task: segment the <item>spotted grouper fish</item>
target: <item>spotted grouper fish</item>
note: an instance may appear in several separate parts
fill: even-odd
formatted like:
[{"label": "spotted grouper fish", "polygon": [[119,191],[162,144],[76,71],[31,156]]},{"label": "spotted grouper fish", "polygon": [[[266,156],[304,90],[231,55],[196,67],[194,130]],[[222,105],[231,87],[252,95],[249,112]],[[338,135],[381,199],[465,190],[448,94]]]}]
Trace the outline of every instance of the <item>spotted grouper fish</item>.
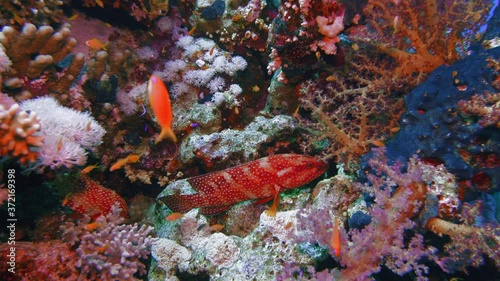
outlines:
[{"label": "spotted grouper fish", "polygon": [[284,190],[297,188],[313,180],[325,172],[327,168],[326,163],[313,157],[294,154],[282,154],[266,157],[227,169],[193,177],[185,180],[196,193],[190,194],[176,194],[164,196],[160,195],[158,199],[164,202],[168,208],[175,212],[185,213],[194,208],[201,208],[201,212],[205,214],[213,214],[225,211],[235,204],[242,201],[256,199],[263,203],[275,198],[273,206],[269,210],[270,215],[275,214],[279,198],[279,193]]}]

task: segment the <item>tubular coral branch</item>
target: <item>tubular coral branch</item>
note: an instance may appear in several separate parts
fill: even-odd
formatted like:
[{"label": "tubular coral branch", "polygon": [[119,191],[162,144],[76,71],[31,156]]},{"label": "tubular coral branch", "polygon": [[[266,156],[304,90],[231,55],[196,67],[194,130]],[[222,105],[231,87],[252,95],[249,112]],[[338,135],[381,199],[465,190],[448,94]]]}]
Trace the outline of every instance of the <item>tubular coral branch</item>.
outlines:
[{"label": "tubular coral branch", "polygon": [[450,222],[444,220],[436,217],[429,219],[426,224],[426,229],[427,229],[439,235],[446,235],[450,236],[459,235],[469,235],[472,233],[478,233],[482,232],[482,228],[473,227],[462,224],[457,224]]}]

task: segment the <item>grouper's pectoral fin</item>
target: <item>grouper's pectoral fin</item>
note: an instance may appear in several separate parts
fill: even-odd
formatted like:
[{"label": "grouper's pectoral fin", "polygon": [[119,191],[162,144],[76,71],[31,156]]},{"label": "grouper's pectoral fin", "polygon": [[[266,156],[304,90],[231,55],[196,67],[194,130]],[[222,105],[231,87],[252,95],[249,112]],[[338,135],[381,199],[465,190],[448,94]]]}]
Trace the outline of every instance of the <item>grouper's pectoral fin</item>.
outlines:
[{"label": "grouper's pectoral fin", "polygon": [[280,192],[281,188],[279,185],[275,185],[275,194],[273,203],[269,209],[264,212],[269,216],[273,216],[272,217],[276,216],[277,211],[279,203],[280,197]]}]

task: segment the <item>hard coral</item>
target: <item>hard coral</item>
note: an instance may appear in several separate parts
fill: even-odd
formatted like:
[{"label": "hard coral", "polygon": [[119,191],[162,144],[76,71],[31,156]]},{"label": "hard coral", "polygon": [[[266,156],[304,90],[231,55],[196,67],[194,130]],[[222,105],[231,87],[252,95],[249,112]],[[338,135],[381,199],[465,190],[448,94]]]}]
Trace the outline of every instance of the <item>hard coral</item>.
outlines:
[{"label": "hard coral", "polygon": [[39,154],[38,148],[43,145],[43,137],[39,133],[41,127],[40,122],[34,110],[29,113],[21,110],[19,104],[13,104],[7,109],[2,105],[0,103],[0,156],[10,156],[14,158],[18,158],[21,164],[25,164],[29,162],[34,162]]},{"label": "hard coral", "polygon": [[[63,25],[57,32],[50,26],[43,26],[37,27],[32,24],[25,24],[21,32],[10,26],[5,26],[0,34],[0,46],[4,47],[7,58],[12,62],[6,70],[5,64],[7,63],[3,62],[2,72],[2,84],[4,91],[9,91],[16,94],[16,98],[20,100],[28,98],[34,95],[43,95],[49,92],[54,92],[60,94],[66,92],[71,85],[76,82],[85,62],[85,58],[83,54],[77,54],[70,57],[66,57],[77,44],[76,40],[70,37],[70,24]],[[60,65],[56,67],[56,63],[65,64],[68,62],[66,66]],[[2,61],[6,61],[3,57]]]},{"label": "hard coral", "polygon": [[464,56],[469,43],[474,40],[476,33],[484,22],[489,4],[483,1],[470,1],[456,0],[449,2],[440,1],[402,0],[398,1],[388,0],[370,0],[364,11],[366,16],[369,29],[375,32],[368,34],[368,38],[355,38],[373,45],[382,52],[393,58],[396,63],[394,74],[399,77],[409,76],[415,73],[429,73],[437,67],[445,63],[449,64]]},{"label": "hard coral", "polygon": [[42,26],[38,28],[32,24],[26,24],[20,33],[10,26],[5,26],[0,34],[0,43],[6,48],[6,53],[13,63],[12,68],[16,70],[16,74],[21,76],[25,75],[30,78],[37,78],[45,68],[51,64],[59,61],[65,57],[76,45],[76,39],[69,37],[70,31],[69,26],[65,26],[58,32],[54,32],[53,28],[49,26]]},{"label": "hard coral", "polygon": [[123,224],[123,219],[121,215],[121,209],[115,205],[111,209],[109,214],[100,217],[93,223],[97,226],[92,230],[88,227],[91,219],[87,216],[75,225],[73,222],[68,222],[61,228],[63,232],[62,236],[64,241],[71,245],[78,245],[76,252],[79,258],[75,265],[80,271],[79,280],[137,280],[134,275],[142,275],[146,273],[146,267],[140,260],[147,259],[150,252],[149,249],[156,239],[151,237],[152,227],[144,225],[140,226],[137,224],[129,225]]}]

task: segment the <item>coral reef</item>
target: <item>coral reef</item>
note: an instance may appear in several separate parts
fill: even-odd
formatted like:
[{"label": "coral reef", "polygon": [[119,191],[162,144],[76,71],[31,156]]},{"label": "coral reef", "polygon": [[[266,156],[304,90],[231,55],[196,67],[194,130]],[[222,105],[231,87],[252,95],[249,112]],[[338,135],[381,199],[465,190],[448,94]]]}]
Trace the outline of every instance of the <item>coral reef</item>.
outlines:
[{"label": "coral reef", "polygon": [[0,271],[1,269],[0,278],[7,281],[14,280],[50,280],[73,281],[78,280],[78,271],[73,265],[78,259],[76,253],[72,251],[69,245],[59,240],[32,243],[32,242],[20,242],[15,243],[16,255],[15,259],[16,263],[15,272],[15,279],[12,274],[7,271],[10,260],[8,256],[12,246],[5,243],[0,244],[1,262]]},{"label": "coral reef", "polygon": [[[500,206],[499,94],[500,86],[499,9],[489,11],[492,2],[456,0],[341,0],[200,0],[194,1],[136,0],[30,1],[0,1],[0,91],[0,141],[0,195],[0,217],[15,216],[17,229],[0,229],[0,237],[15,237],[16,275],[8,273],[10,245],[0,244],[1,280],[387,280],[406,279],[425,280],[486,279],[500,270],[499,236]],[[178,141],[155,143],[157,112],[165,109],[160,105],[152,111],[146,82],[153,73],[165,82],[172,103],[166,108]],[[307,164],[292,157],[311,160]]]},{"label": "coral reef", "polygon": [[87,102],[82,95],[74,95],[79,87],[76,83],[80,80],[85,63],[85,56],[81,53],[74,54],[70,53],[77,45],[77,41],[70,36],[70,24],[64,24],[56,32],[52,26],[43,25],[38,27],[30,23],[26,23],[20,32],[11,26],[4,26],[0,35],[0,48],[6,52],[0,52],[2,66],[0,70],[2,91],[14,97],[19,101],[34,97],[50,94],[56,95],[66,104]]},{"label": "coral reef", "polygon": [[65,1],[57,0],[49,0],[43,1],[27,0],[25,1],[1,1],[2,8],[0,12],[0,25],[3,26],[10,25],[19,27],[26,23],[31,23],[37,25],[37,26],[57,24],[62,22],[64,18],[64,14],[61,8]]},{"label": "coral reef", "polygon": [[[179,275],[186,274],[197,276],[211,275],[215,280],[225,280],[229,279],[248,280],[252,279],[265,280],[274,279],[276,274],[281,270],[283,262],[291,262],[295,260],[300,260],[306,263],[312,259],[300,255],[293,245],[293,235],[295,227],[295,211],[277,213],[276,217],[270,217],[264,214],[261,215],[260,224],[249,234],[245,238],[219,233],[211,233],[205,217],[199,215],[197,210],[192,210],[179,220],[172,223],[163,223],[159,236],[168,236],[169,238],[161,238],[159,243],[155,243],[152,248],[153,256],[156,260],[149,276],[150,280],[162,280],[166,279],[178,280]],[[239,217],[244,213],[238,213]]]},{"label": "coral reef", "polygon": [[284,115],[278,115],[271,119],[259,116],[242,131],[239,130],[227,129],[220,132],[207,135],[202,135],[194,133],[189,136],[181,145],[179,155],[179,160],[183,163],[188,164],[197,161],[201,162],[204,166],[210,170],[218,169],[212,164],[217,161],[219,168],[229,161],[233,162],[238,159],[243,162],[255,159],[261,146],[272,141],[278,141],[293,133],[295,126],[291,118]]},{"label": "coral reef", "polygon": [[394,2],[389,0],[370,0],[362,13],[366,16],[367,28],[374,32],[363,33],[359,36],[353,35],[351,38],[364,42],[375,47],[381,52],[392,58],[395,64],[391,72],[397,77],[403,77],[421,73],[428,73],[443,64],[449,64],[465,56],[467,49],[479,30],[480,26],[484,24],[486,14],[490,6],[488,2],[473,2],[457,0],[446,3],[438,1],[421,1],[407,0]]},{"label": "coral reef", "polygon": [[146,273],[146,267],[140,260],[146,259],[149,254],[149,248],[157,240],[149,235],[154,229],[149,226],[143,225],[139,227],[137,224],[131,225],[122,224],[124,220],[121,215],[121,209],[114,205],[110,213],[105,216],[101,216],[94,222],[90,223],[90,217],[87,216],[76,224],[72,222],[67,222],[61,228],[63,232],[62,237],[64,241],[70,245],[77,245],[76,253],[79,258],[75,265],[79,270],[79,278],[87,280],[137,280],[134,275],[142,275]]},{"label": "coral reef", "polygon": [[32,111],[28,113],[25,111],[21,110],[19,104],[12,104],[9,108],[5,108],[0,103],[0,157],[8,156],[12,158],[19,159],[20,164],[26,164],[29,162],[34,162],[37,158],[39,154],[38,149],[43,145],[44,137],[40,135],[40,121],[37,117],[36,112]]},{"label": "coral reef", "polygon": [[105,8],[122,9],[129,13],[132,16],[139,22],[144,21],[148,24],[155,19],[160,16],[164,15],[169,9],[169,0],[153,0],[149,1],[137,0],[130,1],[110,0],[83,0],[83,7],[93,7],[97,9]]},{"label": "coral reef", "polygon": [[481,171],[487,175],[496,184],[500,183],[497,176],[499,167],[498,162],[499,155],[495,138],[495,129],[491,127],[482,127],[477,120],[466,118],[458,112],[459,101],[469,99],[476,95],[484,95],[489,92],[493,93],[497,91],[490,85],[495,72],[487,66],[487,58],[499,56],[500,48],[494,48],[489,50],[474,53],[462,60],[458,61],[452,66],[441,66],[430,75],[426,82],[422,84],[405,97],[406,110],[403,114],[400,121],[400,130],[391,141],[386,144],[389,159],[403,161],[416,153],[422,158],[431,158],[438,159],[445,165],[447,170],[462,179],[472,179],[473,175]]}]

